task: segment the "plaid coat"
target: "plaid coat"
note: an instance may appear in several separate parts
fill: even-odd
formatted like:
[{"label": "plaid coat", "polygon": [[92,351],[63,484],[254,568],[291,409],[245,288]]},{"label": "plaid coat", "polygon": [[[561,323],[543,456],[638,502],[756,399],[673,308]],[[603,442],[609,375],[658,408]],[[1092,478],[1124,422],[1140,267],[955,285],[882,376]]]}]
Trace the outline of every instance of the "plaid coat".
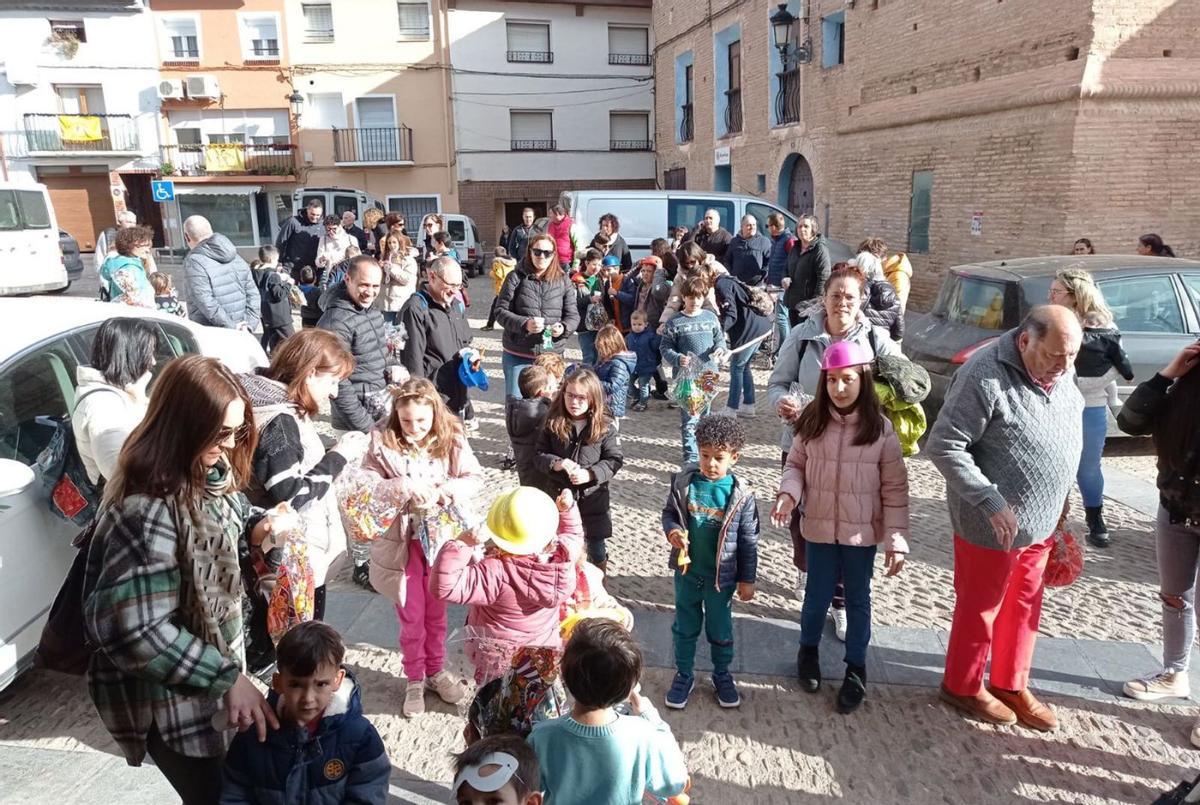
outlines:
[{"label": "plaid coat", "polygon": [[[155,725],[166,744],[175,751],[190,757],[216,757],[225,753],[225,736],[212,727],[212,719],[240,672],[239,664],[185,629],[180,608],[184,592],[179,560],[181,552],[174,502],[136,494],[102,510],[88,556],[83,612],[88,637],[96,647],[88,672],[89,690],[103,723],[120,746],[130,765],[140,765],[146,754],[146,736]],[[241,529],[251,526],[248,504],[240,494],[229,499],[230,509],[241,514]],[[220,628],[238,630],[237,620]]]}]

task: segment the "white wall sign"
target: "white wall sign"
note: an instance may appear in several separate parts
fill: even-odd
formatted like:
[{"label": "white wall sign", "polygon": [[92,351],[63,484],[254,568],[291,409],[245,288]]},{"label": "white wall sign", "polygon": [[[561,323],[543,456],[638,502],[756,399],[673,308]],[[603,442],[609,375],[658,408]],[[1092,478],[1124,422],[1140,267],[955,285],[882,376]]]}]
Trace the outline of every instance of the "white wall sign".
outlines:
[{"label": "white wall sign", "polygon": [[722,146],[714,150],[714,166],[729,166],[731,163],[731,150],[729,146]]}]

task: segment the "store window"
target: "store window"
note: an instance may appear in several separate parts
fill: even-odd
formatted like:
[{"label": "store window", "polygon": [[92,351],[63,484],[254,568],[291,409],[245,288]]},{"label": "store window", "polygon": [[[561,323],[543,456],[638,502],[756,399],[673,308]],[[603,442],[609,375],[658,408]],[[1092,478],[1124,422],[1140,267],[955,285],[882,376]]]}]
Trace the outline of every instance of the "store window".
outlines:
[{"label": "store window", "polygon": [[232,195],[182,194],[177,197],[181,215],[185,219],[193,215],[201,215],[208,219],[214,231],[226,235],[235,246],[254,246],[258,245],[253,206],[249,195]]}]

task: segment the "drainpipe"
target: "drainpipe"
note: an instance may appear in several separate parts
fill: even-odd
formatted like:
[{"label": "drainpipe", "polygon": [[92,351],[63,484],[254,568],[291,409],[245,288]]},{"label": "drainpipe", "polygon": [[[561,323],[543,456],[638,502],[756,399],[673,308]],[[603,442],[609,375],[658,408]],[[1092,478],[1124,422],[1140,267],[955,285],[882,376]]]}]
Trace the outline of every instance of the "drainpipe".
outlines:
[{"label": "drainpipe", "polygon": [[[455,168],[455,149],[451,144],[455,139],[455,127],[453,103],[450,84],[449,73],[451,66],[450,49],[448,29],[448,9],[443,2],[439,19],[439,28],[441,39],[441,51],[439,61],[441,62],[442,94],[447,100],[447,113],[445,117],[447,129],[445,140],[445,152],[448,186],[457,199],[457,180]],[[461,203],[455,203],[459,209],[461,213]]]}]

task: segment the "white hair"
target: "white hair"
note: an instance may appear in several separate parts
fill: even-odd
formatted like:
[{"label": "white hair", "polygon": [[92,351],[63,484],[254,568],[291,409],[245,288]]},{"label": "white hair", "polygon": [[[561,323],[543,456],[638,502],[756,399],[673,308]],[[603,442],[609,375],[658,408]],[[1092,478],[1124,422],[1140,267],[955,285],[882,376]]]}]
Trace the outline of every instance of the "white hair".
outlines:
[{"label": "white hair", "polygon": [[705,216],[711,213],[719,222],[720,219],[720,212],[714,208],[710,208],[705,211]]},{"label": "white hair", "polygon": [[118,225],[131,226],[135,226],[137,223],[137,217],[135,213],[129,210],[124,210],[117,214],[116,221]]},{"label": "white hair", "polygon": [[184,222],[184,231],[185,237],[196,243],[200,242],[213,235],[213,230],[211,225],[207,218],[199,215],[194,215],[187,218]]},{"label": "white hair", "polygon": [[856,255],[850,262],[858,267],[869,280],[882,279],[884,276],[882,262],[878,257],[871,252],[864,250]]},{"label": "white hair", "polygon": [[754,215],[748,213],[743,215],[740,222],[743,225],[747,223],[754,223],[757,228],[758,220]]}]

